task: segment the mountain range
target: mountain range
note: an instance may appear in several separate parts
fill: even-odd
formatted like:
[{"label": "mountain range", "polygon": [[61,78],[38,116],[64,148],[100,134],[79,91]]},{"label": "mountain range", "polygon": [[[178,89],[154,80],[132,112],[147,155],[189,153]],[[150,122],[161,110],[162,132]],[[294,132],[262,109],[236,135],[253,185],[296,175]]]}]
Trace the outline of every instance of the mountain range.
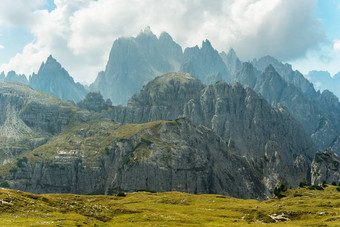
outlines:
[{"label": "mountain range", "polygon": [[[340,169],[328,164],[329,160],[337,161],[336,154],[340,155],[340,104],[338,99],[330,90],[316,91],[313,85],[298,71],[293,71],[291,65],[282,63],[271,56],[255,59],[251,62],[241,62],[232,48],[226,53],[215,50],[209,40],[203,41],[201,47],[197,46],[183,50],[165,31],[158,38],[147,28],[134,37],[117,39],[113,44],[105,70],[99,73],[96,80],[87,88],[76,82],[51,55],[41,66],[37,74],[27,77],[11,72],[0,76],[0,90],[0,185],[27,191],[41,193],[111,194],[118,191],[134,191],[142,189],[161,191],[174,190],[193,193],[218,193],[243,198],[265,199],[272,196],[274,188],[283,184],[289,187],[297,187],[300,182],[317,183],[338,179]],[[327,149],[326,153],[316,153]]]}]

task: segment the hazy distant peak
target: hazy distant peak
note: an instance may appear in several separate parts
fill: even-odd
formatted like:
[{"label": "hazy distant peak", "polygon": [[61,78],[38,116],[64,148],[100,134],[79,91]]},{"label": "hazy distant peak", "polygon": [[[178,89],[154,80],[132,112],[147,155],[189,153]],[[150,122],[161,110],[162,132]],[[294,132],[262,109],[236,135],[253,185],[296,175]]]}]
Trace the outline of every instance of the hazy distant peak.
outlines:
[{"label": "hazy distant peak", "polygon": [[137,34],[137,39],[140,38],[151,37],[149,38],[157,39],[156,35],[152,32],[150,26],[147,26],[143,31],[142,29],[138,35]]},{"label": "hazy distant peak", "polygon": [[173,41],[172,37],[166,32],[162,32],[160,36],[159,35],[159,40]]},{"label": "hazy distant peak", "polygon": [[38,74],[44,70],[49,69],[58,69],[62,68],[61,64],[54,58],[53,59],[52,55],[49,55],[49,56],[46,61],[44,64],[44,62],[42,63],[40,68],[38,72]]},{"label": "hazy distant peak", "polygon": [[230,57],[237,57],[237,55],[233,48],[230,48],[228,54],[226,54]]},{"label": "hazy distant peak", "polygon": [[277,72],[273,66],[274,65],[270,64],[265,68],[264,73],[277,73]]},{"label": "hazy distant peak", "polygon": [[210,49],[214,49],[213,48],[210,41],[207,39],[203,41],[202,44],[202,49],[206,48]]}]

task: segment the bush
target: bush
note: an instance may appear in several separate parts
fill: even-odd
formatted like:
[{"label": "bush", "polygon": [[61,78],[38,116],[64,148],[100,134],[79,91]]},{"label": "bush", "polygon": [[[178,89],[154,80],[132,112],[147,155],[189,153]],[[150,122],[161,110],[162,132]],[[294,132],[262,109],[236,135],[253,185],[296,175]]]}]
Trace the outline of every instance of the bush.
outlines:
[{"label": "bush", "polygon": [[13,174],[17,173],[18,169],[14,167],[13,167],[8,171],[12,174]]},{"label": "bush", "polygon": [[17,161],[17,167],[21,168],[25,166],[24,165],[23,163],[27,163],[28,159],[25,157],[22,158]]},{"label": "bush", "polygon": [[334,180],[333,182],[332,180],[331,185],[336,186],[336,182]]},{"label": "bush", "polygon": [[324,190],[324,188],[318,185],[311,185],[313,186],[309,186],[308,189],[311,190]]},{"label": "bush", "polygon": [[0,183],[0,187],[7,188],[9,188],[10,187],[7,181],[2,182]]},{"label": "bush", "polygon": [[336,190],[340,192],[340,187],[337,187]]},{"label": "bush", "polygon": [[301,188],[309,185],[305,182],[300,182],[299,187]]},{"label": "bush", "polygon": [[126,194],[123,192],[118,192],[116,196],[125,197],[126,197]]},{"label": "bush", "polygon": [[284,184],[280,184],[282,185],[278,188],[276,186],[274,189],[274,195],[278,197],[279,199],[285,197],[285,195],[282,195],[281,192],[285,192],[287,189],[285,185]]}]

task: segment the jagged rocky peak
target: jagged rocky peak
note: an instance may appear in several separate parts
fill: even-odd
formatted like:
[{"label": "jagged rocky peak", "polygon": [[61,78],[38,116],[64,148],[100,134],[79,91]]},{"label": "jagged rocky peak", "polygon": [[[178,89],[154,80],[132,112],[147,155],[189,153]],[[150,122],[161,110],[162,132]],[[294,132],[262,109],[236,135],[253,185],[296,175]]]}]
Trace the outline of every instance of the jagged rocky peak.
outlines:
[{"label": "jagged rocky peak", "polygon": [[256,59],[253,60],[253,65],[262,71],[270,64],[278,71],[282,73],[292,71],[292,66],[289,64],[288,63],[284,64],[275,58],[269,55],[266,55],[258,60]]},{"label": "jagged rocky peak", "polygon": [[37,74],[33,74],[30,78],[29,82],[31,87],[36,90],[45,92],[53,95],[64,100],[71,100],[77,102],[84,98],[88,91],[79,83],[75,83],[73,79],[69,74],[62,66],[59,62],[50,55],[47,59],[45,63],[42,63],[39,70]]},{"label": "jagged rocky peak", "polygon": [[223,52],[220,54],[229,71],[232,76],[239,70],[240,70],[242,66],[242,62],[241,62],[233,48],[230,48],[230,49],[227,55],[225,52]]},{"label": "jagged rocky peak", "polygon": [[22,75],[18,74],[14,71],[9,71],[6,76],[4,72],[3,71],[0,75],[0,81],[13,82],[18,82],[23,84],[27,84],[29,83],[25,75]]},{"label": "jagged rocky peak", "polygon": [[303,93],[313,98],[316,94],[312,83],[311,83],[298,71],[293,71],[292,67],[291,65],[287,63],[283,63],[271,56],[268,55],[263,57],[258,60],[254,59],[252,63],[258,70],[263,71],[270,63],[283,79],[289,83],[291,83]]},{"label": "jagged rocky peak", "polygon": [[110,98],[114,104],[126,104],[129,98],[140,90],[142,86],[154,78],[165,73],[179,70],[183,55],[181,47],[166,33],[162,33],[158,39],[153,33],[149,27],[140,32],[136,37],[124,38],[117,39],[113,44],[107,65],[104,73],[100,73],[93,84],[89,87],[93,91],[100,91],[104,98]]},{"label": "jagged rocky peak", "polygon": [[255,86],[257,78],[260,73],[254,68],[252,64],[248,62],[244,62],[239,70],[236,74],[234,80],[244,85],[247,85],[251,87],[252,89]]},{"label": "jagged rocky peak", "polygon": [[184,52],[183,63],[182,63],[180,71],[186,72],[198,78],[202,81],[207,84],[212,84],[220,80],[224,80],[228,82],[232,81],[230,74],[226,66],[218,52],[213,48],[209,40],[202,41],[202,47],[200,48],[197,46],[190,48],[186,48]]}]

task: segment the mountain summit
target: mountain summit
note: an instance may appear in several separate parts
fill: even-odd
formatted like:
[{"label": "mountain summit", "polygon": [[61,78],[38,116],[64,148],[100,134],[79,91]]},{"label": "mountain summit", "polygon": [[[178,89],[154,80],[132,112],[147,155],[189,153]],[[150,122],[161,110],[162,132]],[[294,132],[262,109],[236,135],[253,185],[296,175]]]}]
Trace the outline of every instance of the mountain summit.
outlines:
[{"label": "mountain summit", "polygon": [[84,98],[87,92],[85,88],[79,83],[75,83],[73,79],[66,70],[62,67],[60,63],[50,55],[46,61],[41,64],[38,74],[33,74],[30,78],[29,83],[32,88],[36,90],[46,92],[64,100],[72,100],[75,102],[77,102]]},{"label": "mountain summit", "polygon": [[151,29],[148,27],[139,33],[137,37],[125,38],[118,38],[113,44],[105,71],[99,73],[97,78],[90,88],[93,91],[100,91],[105,98],[110,98],[113,104],[126,104],[129,97],[138,92],[142,87],[142,86],[155,77],[170,71],[178,71],[182,56],[182,49],[178,44],[174,42],[170,35],[166,33],[162,33],[159,38],[152,33]]}]

